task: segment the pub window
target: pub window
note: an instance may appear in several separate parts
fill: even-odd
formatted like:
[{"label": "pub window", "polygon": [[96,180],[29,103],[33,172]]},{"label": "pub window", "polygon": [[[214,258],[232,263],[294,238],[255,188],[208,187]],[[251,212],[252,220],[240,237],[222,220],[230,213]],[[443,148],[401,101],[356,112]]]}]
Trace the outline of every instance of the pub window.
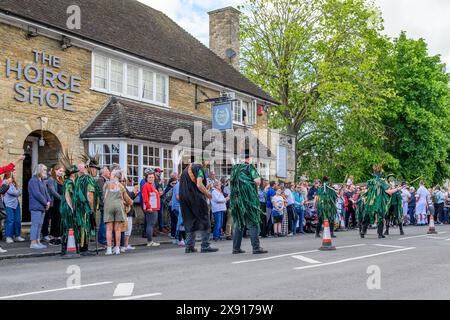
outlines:
[{"label": "pub window", "polygon": [[166,78],[160,74],[156,74],[156,101],[160,103],[165,104],[166,102]]},{"label": "pub window", "polygon": [[153,147],[149,146],[144,146],[143,149],[143,164],[145,168],[154,168],[161,167],[161,165],[160,148]]},{"label": "pub window", "polygon": [[103,166],[107,166],[109,168],[114,164],[119,164],[120,145],[118,143],[116,144],[94,144],[94,152],[99,154],[100,160],[100,164],[103,168]]},{"label": "pub window", "polygon": [[233,102],[233,118],[234,122],[238,123],[242,123],[243,119],[242,114],[242,103],[240,100]]},{"label": "pub window", "polygon": [[258,167],[258,171],[262,179],[269,180],[269,163],[264,161],[260,161]]},{"label": "pub window", "polygon": [[111,91],[118,93],[122,93],[123,91],[123,63],[119,61],[113,60],[111,60],[111,82],[110,87]]},{"label": "pub window", "polygon": [[154,96],[153,94],[154,88],[153,83],[154,85],[154,73],[148,70],[144,69],[143,72],[143,98],[150,101],[154,100]]},{"label": "pub window", "polygon": [[131,65],[127,65],[127,95],[135,97],[139,97],[139,71],[137,67]]},{"label": "pub window", "polygon": [[94,85],[95,87],[103,90],[107,90],[107,84],[108,64],[108,60],[106,57],[99,55],[95,55],[94,64]]},{"label": "pub window", "polygon": [[92,89],[113,94],[120,96],[124,96],[134,100],[143,101],[161,106],[168,106],[169,79],[167,75],[156,73],[147,68],[142,67],[117,59],[112,59],[94,52],[93,57],[93,76],[92,81],[93,85]]},{"label": "pub window", "polygon": [[287,149],[285,146],[278,146],[277,155],[277,176],[281,178],[287,178],[287,158],[288,154]]},{"label": "pub window", "polygon": [[168,149],[163,149],[164,175],[165,178],[170,178],[170,176],[173,172],[173,165],[172,150]]},{"label": "pub window", "polygon": [[139,145],[132,144],[128,144],[127,149],[127,186],[133,186],[138,184],[139,182]]}]

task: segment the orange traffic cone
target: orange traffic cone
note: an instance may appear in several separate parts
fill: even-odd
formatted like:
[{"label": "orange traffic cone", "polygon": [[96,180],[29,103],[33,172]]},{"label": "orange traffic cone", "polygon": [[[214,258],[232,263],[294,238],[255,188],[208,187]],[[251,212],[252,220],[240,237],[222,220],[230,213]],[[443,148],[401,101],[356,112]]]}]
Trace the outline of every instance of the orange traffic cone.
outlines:
[{"label": "orange traffic cone", "polygon": [[77,252],[77,248],[76,246],[74,234],[73,229],[69,229],[68,239],[67,243],[67,247],[65,255],[62,257],[66,259],[73,258],[79,258],[80,256]]},{"label": "orange traffic cone", "polygon": [[435,229],[434,219],[433,214],[430,214],[429,230],[428,230],[427,234],[437,234],[437,231]]},{"label": "orange traffic cone", "polygon": [[336,250],[336,249],[332,244],[330,229],[329,223],[328,219],[325,219],[324,225],[324,229],[323,236],[322,245],[319,249],[319,250],[324,251]]}]

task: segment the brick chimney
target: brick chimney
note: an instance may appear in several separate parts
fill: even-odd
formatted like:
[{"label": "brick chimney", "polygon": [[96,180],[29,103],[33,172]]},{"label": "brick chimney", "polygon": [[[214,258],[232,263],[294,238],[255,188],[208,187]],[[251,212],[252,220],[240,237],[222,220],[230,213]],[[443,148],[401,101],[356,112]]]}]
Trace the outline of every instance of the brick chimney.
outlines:
[{"label": "brick chimney", "polygon": [[239,25],[240,19],[240,12],[236,9],[232,7],[227,7],[209,12],[209,46],[211,50],[228,63],[232,65],[235,69],[240,70],[239,64],[240,52],[240,29]]}]

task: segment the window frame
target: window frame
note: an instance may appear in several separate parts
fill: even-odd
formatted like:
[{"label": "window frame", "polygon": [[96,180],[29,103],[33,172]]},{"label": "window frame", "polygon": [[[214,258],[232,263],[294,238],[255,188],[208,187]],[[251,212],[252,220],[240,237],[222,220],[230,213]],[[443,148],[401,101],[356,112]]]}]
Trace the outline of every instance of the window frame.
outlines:
[{"label": "window frame", "polygon": [[[168,75],[157,71],[148,67],[137,64],[129,61],[105,54],[102,52],[92,52],[91,67],[91,90],[114,95],[159,106],[169,108],[169,103],[170,99],[169,94],[169,90],[170,80]],[[122,93],[111,90],[111,61],[123,63],[122,84]],[[97,87],[95,82],[96,76],[96,60],[98,56],[106,59],[106,88]],[[130,66],[137,68],[138,80],[138,96],[128,95],[128,67]],[[153,95],[153,99],[143,98],[143,75],[144,71],[149,72],[153,74],[153,86],[152,91]],[[164,83],[163,98],[164,102],[158,102],[156,99],[157,95],[156,88],[156,79],[157,75],[163,78]]]}]

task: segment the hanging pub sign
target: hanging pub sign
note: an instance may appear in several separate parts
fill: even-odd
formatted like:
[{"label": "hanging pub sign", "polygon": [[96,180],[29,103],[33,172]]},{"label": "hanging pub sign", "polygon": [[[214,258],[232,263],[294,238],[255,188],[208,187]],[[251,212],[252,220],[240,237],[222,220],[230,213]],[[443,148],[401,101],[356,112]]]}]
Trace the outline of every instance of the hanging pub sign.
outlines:
[{"label": "hanging pub sign", "polygon": [[233,118],[232,101],[226,102],[217,103],[213,104],[212,109],[212,128],[218,130],[223,131],[233,129]]},{"label": "hanging pub sign", "polygon": [[[31,104],[37,103],[41,106],[45,105],[54,109],[62,109],[68,111],[72,111],[76,110],[72,106],[74,103],[74,93],[80,94],[80,83],[81,77],[53,70],[60,68],[60,58],[56,56],[33,50],[34,64],[18,62],[12,62],[10,58],[7,58],[5,64],[5,71],[6,78],[14,78],[17,82],[14,86],[15,94],[14,99],[19,102],[27,102]],[[37,63],[45,65],[41,67]]]}]

